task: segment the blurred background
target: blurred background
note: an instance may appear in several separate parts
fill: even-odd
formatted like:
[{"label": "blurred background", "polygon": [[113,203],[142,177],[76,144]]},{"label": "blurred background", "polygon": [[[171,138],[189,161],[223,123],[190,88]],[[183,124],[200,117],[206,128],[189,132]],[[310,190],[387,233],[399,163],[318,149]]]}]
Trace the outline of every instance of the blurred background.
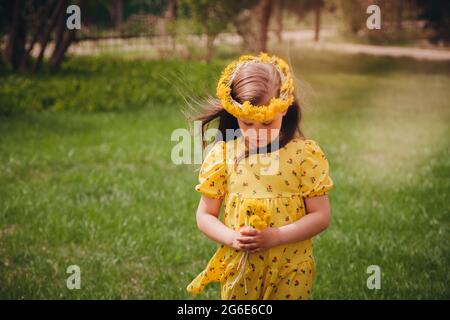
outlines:
[{"label": "blurred background", "polygon": [[[265,51],[285,58],[296,76],[296,88],[305,114],[302,125],[307,137],[316,140],[328,156],[335,187],[330,193],[333,220],[328,230],[315,238],[315,254],[318,266],[313,299],[449,299],[450,254],[448,244],[450,225],[449,195],[450,51],[450,3],[446,1],[404,0],[278,0],[128,0],[69,1],[65,0],[4,0],[0,5],[0,299],[164,299],[219,298],[218,284],[213,284],[199,297],[188,296],[185,287],[203,268],[217,247],[196,229],[195,214],[199,196],[195,191],[198,165],[173,165],[171,133],[178,128],[190,128],[183,111],[201,107],[203,99],[213,94],[222,69],[241,54]],[[81,290],[68,290],[66,267],[77,264],[81,270]],[[366,285],[369,265],[378,265],[382,271],[381,290],[370,290]],[[369,30],[367,8],[374,4],[380,8],[382,28]],[[71,30],[66,26],[71,13],[65,10],[75,3],[80,9],[81,28]]]}]

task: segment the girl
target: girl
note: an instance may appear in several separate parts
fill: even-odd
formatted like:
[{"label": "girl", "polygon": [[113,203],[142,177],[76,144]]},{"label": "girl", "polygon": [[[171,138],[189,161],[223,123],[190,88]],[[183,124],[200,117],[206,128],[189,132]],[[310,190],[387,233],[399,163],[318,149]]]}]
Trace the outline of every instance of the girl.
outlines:
[{"label": "girl", "polygon": [[[334,186],[329,174],[328,161],[316,141],[305,139],[299,127],[301,112],[298,102],[294,96],[293,81],[289,67],[282,59],[262,53],[258,56],[244,56],[226,67],[217,86],[218,103],[211,105],[199,119],[203,121],[202,132],[214,120],[218,120],[219,140],[208,152],[199,172],[199,184],[194,188],[202,194],[196,215],[198,227],[206,236],[220,244],[207,266],[187,287],[189,293],[199,294],[209,282],[220,282],[222,299],[308,299],[311,293],[315,268],[311,238],[326,229],[330,220],[330,208],[327,193]],[[249,218],[257,210],[264,210],[264,220],[252,225]],[[238,130],[238,136],[229,137],[229,129]],[[222,202],[224,211],[223,221],[219,219]],[[270,158],[270,168],[261,163]]]}]

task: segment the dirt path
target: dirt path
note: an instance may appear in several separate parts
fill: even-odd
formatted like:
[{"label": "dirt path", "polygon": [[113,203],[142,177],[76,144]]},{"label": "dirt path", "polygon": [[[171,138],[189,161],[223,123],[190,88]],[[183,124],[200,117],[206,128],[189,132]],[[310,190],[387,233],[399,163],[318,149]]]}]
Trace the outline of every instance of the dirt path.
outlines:
[{"label": "dirt path", "polygon": [[331,42],[328,40],[337,34],[331,30],[324,30],[321,34],[321,41],[317,43],[312,41],[313,37],[313,31],[307,30],[301,31],[293,31],[283,33],[283,39],[293,42],[299,41],[298,46],[301,47],[308,47],[317,50],[324,50],[352,54],[365,54],[379,56],[404,57],[408,57],[420,60],[439,60],[441,61],[450,60],[450,50],[446,49],[430,49],[411,47],[385,46],[344,43],[337,43]]},{"label": "dirt path", "polygon": [[352,54],[367,54],[377,56],[406,57],[408,57],[420,60],[432,60],[445,61],[450,60],[450,50],[428,49],[409,47],[381,46],[343,43],[319,43],[315,44],[306,44],[316,50],[324,50]]},{"label": "dirt path", "polygon": [[[341,43],[332,41],[337,35],[336,31],[332,30],[321,30],[321,39],[318,43],[313,41],[313,30],[299,30],[297,31],[285,31],[282,36],[284,43],[289,43],[291,50],[295,48],[309,48],[321,51],[330,51],[351,54],[365,54],[377,56],[406,57],[422,60],[446,61],[450,60],[450,49],[437,49],[410,47],[386,46],[371,45],[347,43]],[[106,50],[123,53],[137,51],[145,52],[150,56],[149,52],[154,52],[160,50],[170,51],[170,41],[166,40],[162,41],[157,39],[147,38],[142,38],[137,40],[129,39],[106,39],[99,41],[87,41],[72,45],[69,50],[72,53],[79,55],[93,54],[102,52]],[[240,37],[234,34],[221,34],[216,40],[216,44],[240,45],[241,41]],[[200,47],[204,46],[205,38],[194,36],[190,36],[186,39],[190,43],[195,43]],[[183,45],[181,42],[176,45],[182,49]],[[275,38],[271,33],[270,38]]]}]

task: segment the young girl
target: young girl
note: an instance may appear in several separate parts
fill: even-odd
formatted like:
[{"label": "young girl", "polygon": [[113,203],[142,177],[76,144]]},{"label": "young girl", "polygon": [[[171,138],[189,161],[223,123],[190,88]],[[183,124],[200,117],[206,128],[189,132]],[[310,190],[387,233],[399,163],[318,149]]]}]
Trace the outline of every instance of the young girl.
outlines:
[{"label": "young girl", "polygon": [[[258,56],[244,56],[226,67],[217,86],[218,103],[211,105],[199,119],[203,121],[203,133],[212,120],[218,120],[219,140],[208,152],[199,172],[199,184],[194,188],[202,194],[197,211],[197,225],[206,236],[220,244],[207,266],[187,287],[189,293],[200,293],[209,282],[221,282],[221,299],[308,299],[311,293],[315,269],[311,238],[326,229],[330,220],[330,208],[327,193],[334,186],[329,174],[328,161],[316,141],[305,139],[299,127],[301,112],[298,102],[294,96],[293,81],[289,67],[282,59],[262,53]],[[264,211],[264,217],[258,224],[249,222],[259,220],[253,216],[257,210]],[[238,130],[238,136],[229,137],[229,129]],[[223,221],[219,219],[222,202],[224,210]],[[269,169],[262,161],[268,158],[271,165]]]}]

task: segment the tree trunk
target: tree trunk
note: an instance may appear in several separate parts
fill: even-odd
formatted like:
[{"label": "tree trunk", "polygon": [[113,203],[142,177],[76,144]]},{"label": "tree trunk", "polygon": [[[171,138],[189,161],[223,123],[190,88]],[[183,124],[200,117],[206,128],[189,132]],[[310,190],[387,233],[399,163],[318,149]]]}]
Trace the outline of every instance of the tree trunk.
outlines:
[{"label": "tree trunk", "polygon": [[41,68],[42,62],[48,43],[51,38],[51,34],[58,22],[61,24],[61,21],[66,29],[65,22],[65,10],[67,6],[67,0],[62,0],[57,2],[57,4],[53,11],[48,23],[48,25],[46,29],[42,31],[41,35],[40,44],[40,50],[38,56],[35,61],[31,72],[36,72]]},{"label": "tree trunk", "polygon": [[257,42],[256,52],[267,51],[268,30],[270,19],[272,7],[272,0],[261,0],[259,6],[260,15],[259,16],[259,38]]},{"label": "tree trunk", "polygon": [[168,0],[166,9],[164,13],[164,18],[168,20],[172,20],[176,18],[176,0]]},{"label": "tree trunk", "polygon": [[253,51],[252,45],[252,41],[249,39],[254,39],[255,36],[251,27],[253,25],[251,20],[253,15],[251,10],[244,10],[232,19],[234,25],[236,29],[237,34],[242,38],[242,43],[243,47],[242,50],[244,51],[248,50]]},{"label": "tree trunk", "polygon": [[123,1],[121,0],[113,0],[110,7],[109,12],[110,10],[110,16],[112,24],[114,27],[118,27],[122,24],[123,20]]},{"label": "tree trunk", "polygon": [[315,16],[315,23],[314,40],[316,42],[318,42],[320,38],[320,25],[321,11],[322,7],[321,6],[317,6],[314,8]]},{"label": "tree trunk", "polygon": [[25,7],[25,0],[16,0],[12,6],[11,18],[11,22],[8,33],[7,41],[5,49],[5,54],[7,62],[16,70],[20,68],[24,64],[24,60],[27,60],[25,47],[26,41],[26,29],[25,20],[23,15]]},{"label": "tree trunk", "polygon": [[66,53],[71,43],[75,41],[76,37],[75,30],[65,30],[63,38],[58,44],[59,44],[55,49],[51,57],[50,62],[50,66],[52,71],[58,70]]},{"label": "tree trunk", "polygon": [[165,38],[169,40],[171,48],[175,53],[176,47],[176,27],[175,29],[176,18],[177,4],[176,0],[168,0],[166,9],[163,15],[164,21],[165,19],[163,33]]},{"label": "tree trunk", "polygon": [[27,49],[27,56],[31,55],[35,45],[38,40],[42,37],[43,37],[42,33],[44,30],[46,22],[47,17],[50,13],[55,4],[55,0],[49,4],[44,6],[40,9],[39,13],[36,14],[36,18],[39,23],[35,31],[34,31],[32,39]]},{"label": "tree trunk", "polygon": [[215,35],[207,35],[207,42],[206,44],[207,48],[205,59],[207,62],[211,61],[212,57],[214,53],[214,41],[216,37]]},{"label": "tree trunk", "polygon": [[[66,18],[64,12],[66,11],[62,11],[57,20],[56,32],[55,43],[55,47],[50,58],[50,68],[54,71],[59,68],[67,50],[72,42],[75,40],[75,34],[76,30],[70,30],[66,28]],[[68,1],[64,0],[63,2]]]},{"label": "tree trunk", "polygon": [[396,27],[397,27],[397,31],[401,31],[402,30],[403,14],[403,0],[398,0],[398,1],[396,4],[396,18],[397,22]]},{"label": "tree trunk", "polygon": [[271,11],[273,7],[273,0],[260,0],[256,5],[249,9],[242,10],[237,16],[233,17],[233,23],[236,28],[237,33],[242,37],[244,49],[256,53],[262,52],[267,50],[268,30],[271,15]]},{"label": "tree trunk", "polygon": [[282,42],[283,22],[284,4],[284,0],[280,0],[276,2],[276,17],[275,15],[276,23],[276,28],[275,33],[277,37],[278,42],[280,43]]}]

